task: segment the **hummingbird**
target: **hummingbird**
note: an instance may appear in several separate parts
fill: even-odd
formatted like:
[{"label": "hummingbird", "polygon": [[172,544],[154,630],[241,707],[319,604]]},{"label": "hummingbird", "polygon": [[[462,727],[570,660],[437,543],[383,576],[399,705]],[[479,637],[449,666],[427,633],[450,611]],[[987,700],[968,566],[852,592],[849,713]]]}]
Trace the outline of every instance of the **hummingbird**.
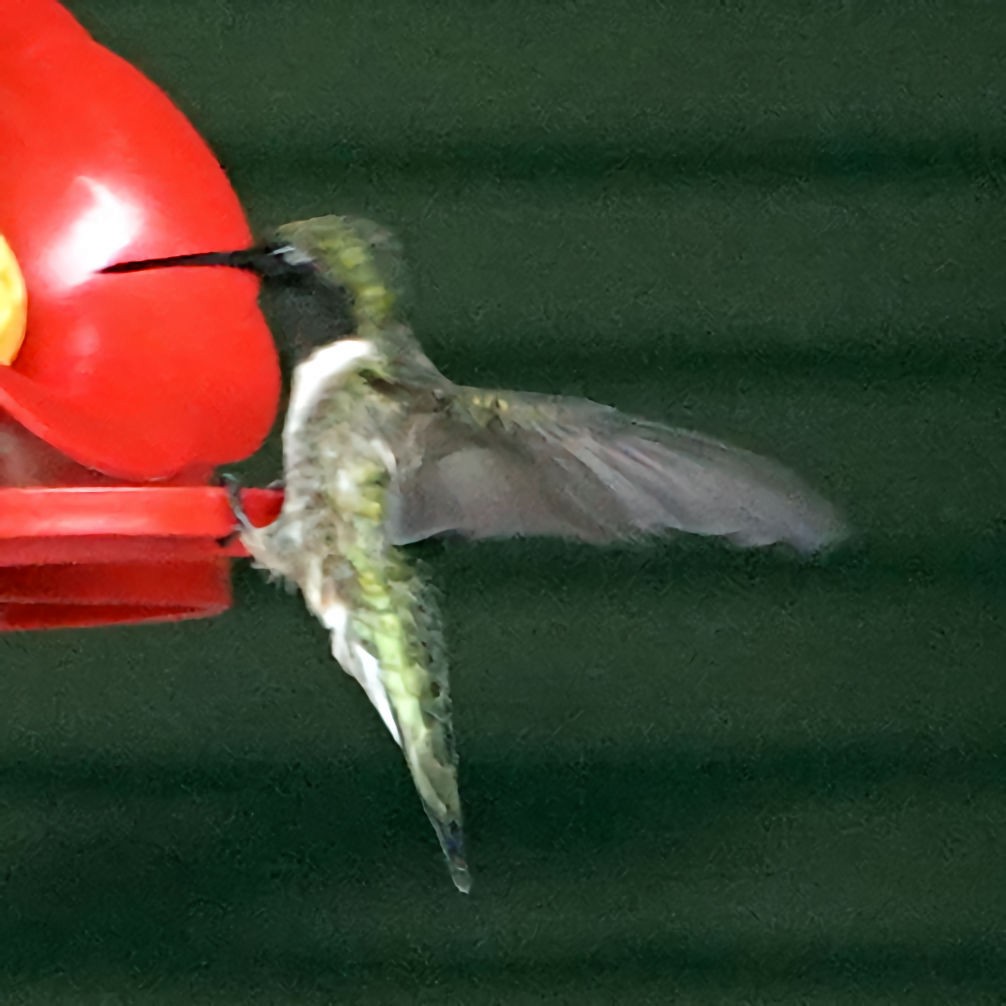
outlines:
[{"label": "hummingbird", "polygon": [[581,398],[464,386],[450,381],[429,359],[404,316],[397,279],[402,254],[391,232],[368,220],[334,215],[287,223],[256,247],[120,263],[103,270],[122,273],[171,266],[225,266],[250,270],[310,306],[299,334],[304,351],[294,368],[282,436],[285,498],[278,518],[265,528],[250,524],[234,491],[231,499],[241,539],[257,565],[299,587],[306,605],[330,634],[332,656],[362,687],[403,754],[458,891],[469,892],[472,881],[466,858],[446,653],[433,589],[407,545],[447,534],[476,539],[524,536],[554,536],[599,545],[675,532],[717,536],[744,548],[782,543],[804,554],[814,553],[842,538],[846,528],[836,509],[782,465],[704,434],[666,426]]}]

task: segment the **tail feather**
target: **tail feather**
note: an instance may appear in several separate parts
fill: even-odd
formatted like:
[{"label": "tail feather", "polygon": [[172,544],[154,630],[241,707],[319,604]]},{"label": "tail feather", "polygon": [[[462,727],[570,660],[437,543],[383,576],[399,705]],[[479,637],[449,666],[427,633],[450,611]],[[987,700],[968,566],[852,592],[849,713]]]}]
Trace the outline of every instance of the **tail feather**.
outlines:
[{"label": "tail feather", "polygon": [[467,862],[464,836],[461,821],[455,818],[439,819],[427,809],[427,814],[432,824],[446,860],[452,881],[459,892],[468,894],[471,890],[472,881]]},{"label": "tail feather", "polygon": [[357,607],[343,627],[349,645],[339,645],[340,632],[333,632],[333,653],[360,682],[400,746],[423,807],[435,831],[456,888],[467,894],[472,882],[466,860],[446,656],[438,625],[437,610],[432,590],[415,567],[396,554],[381,573],[379,590],[371,586],[370,607]]},{"label": "tail feather", "polygon": [[[395,714],[406,762],[425,811],[434,829],[448,866],[452,881],[460,892],[469,893],[472,881],[467,864],[457,774],[457,761],[451,734],[449,710],[434,716],[431,709],[431,678],[413,667],[413,674],[389,684],[388,695]],[[438,692],[435,701],[439,704],[444,692]]]},{"label": "tail feather", "polygon": [[449,825],[449,830],[445,838],[444,829],[437,828],[438,837],[447,860],[452,881],[459,892],[467,894],[471,892],[472,880],[468,867],[464,847],[464,838],[460,823],[452,821]]}]

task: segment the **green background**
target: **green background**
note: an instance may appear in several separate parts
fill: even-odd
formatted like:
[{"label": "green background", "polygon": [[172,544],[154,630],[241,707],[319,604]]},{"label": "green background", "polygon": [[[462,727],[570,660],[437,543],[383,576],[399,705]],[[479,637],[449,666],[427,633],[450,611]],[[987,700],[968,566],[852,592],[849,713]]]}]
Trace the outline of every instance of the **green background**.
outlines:
[{"label": "green background", "polygon": [[[360,2],[76,0],[69,5],[97,37],[140,66],[172,94],[218,151],[257,228],[321,212],[362,212],[399,230],[409,250],[416,326],[431,354],[455,380],[576,393],[726,437],[791,462],[846,508],[860,536],[841,553],[812,565],[690,541],[603,552],[539,542],[425,547],[443,590],[476,890],[469,899],[454,893],[401,761],[362,693],[328,658],[325,636],[290,596],[239,568],[234,611],[212,622],[0,639],[0,1001],[7,1003],[989,1003],[1006,1001],[1006,683],[1006,445],[1003,428],[1006,231],[1006,10],[996,2],[697,3]],[[275,441],[244,470],[260,482],[278,474]]]}]

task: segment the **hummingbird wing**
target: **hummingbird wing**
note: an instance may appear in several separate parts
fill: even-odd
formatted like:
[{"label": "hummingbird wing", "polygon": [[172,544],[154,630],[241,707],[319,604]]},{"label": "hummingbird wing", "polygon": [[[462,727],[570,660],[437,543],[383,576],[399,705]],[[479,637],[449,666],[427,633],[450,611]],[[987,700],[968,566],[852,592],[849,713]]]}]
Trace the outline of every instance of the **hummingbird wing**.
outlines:
[{"label": "hummingbird wing", "polygon": [[705,435],[639,419],[585,399],[457,387],[438,410],[414,417],[398,450],[399,469],[388,531],[394,541],[404,544],[451,531],[474,539],[515,536],[557,536],[601,543],[670,531],[720,536],[746,548],[783,542],[806,554],[814,552],[844,536],[844,525],[836,510],[782,465]]}]

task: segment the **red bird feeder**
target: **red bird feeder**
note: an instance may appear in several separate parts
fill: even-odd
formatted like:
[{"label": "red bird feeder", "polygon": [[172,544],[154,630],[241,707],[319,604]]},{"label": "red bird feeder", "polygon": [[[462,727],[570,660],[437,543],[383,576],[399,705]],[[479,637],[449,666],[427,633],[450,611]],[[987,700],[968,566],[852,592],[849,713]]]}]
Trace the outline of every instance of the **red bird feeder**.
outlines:
[{"label": "red bird feeder", "polygon": [[[211,484],[215,467],[242,459],[260,447],[275,417],[280,382],[275,347],[256,303],[257,280],[234,269],[164,270],[125,276],[97,274],[115,261],[247,245],[251,239],[239,202],[211,152],[177,107],[135,68],[96,43],[61,5],[49,0],[0,0],[0,629],[46,628],[186,618],[217,614],[230,604],[229,557],[241,549],[219,545],[233,525],[225,491]],[[277,493],[249,491],[245,501],[256,519],[269,520],[280,503]]]}]

